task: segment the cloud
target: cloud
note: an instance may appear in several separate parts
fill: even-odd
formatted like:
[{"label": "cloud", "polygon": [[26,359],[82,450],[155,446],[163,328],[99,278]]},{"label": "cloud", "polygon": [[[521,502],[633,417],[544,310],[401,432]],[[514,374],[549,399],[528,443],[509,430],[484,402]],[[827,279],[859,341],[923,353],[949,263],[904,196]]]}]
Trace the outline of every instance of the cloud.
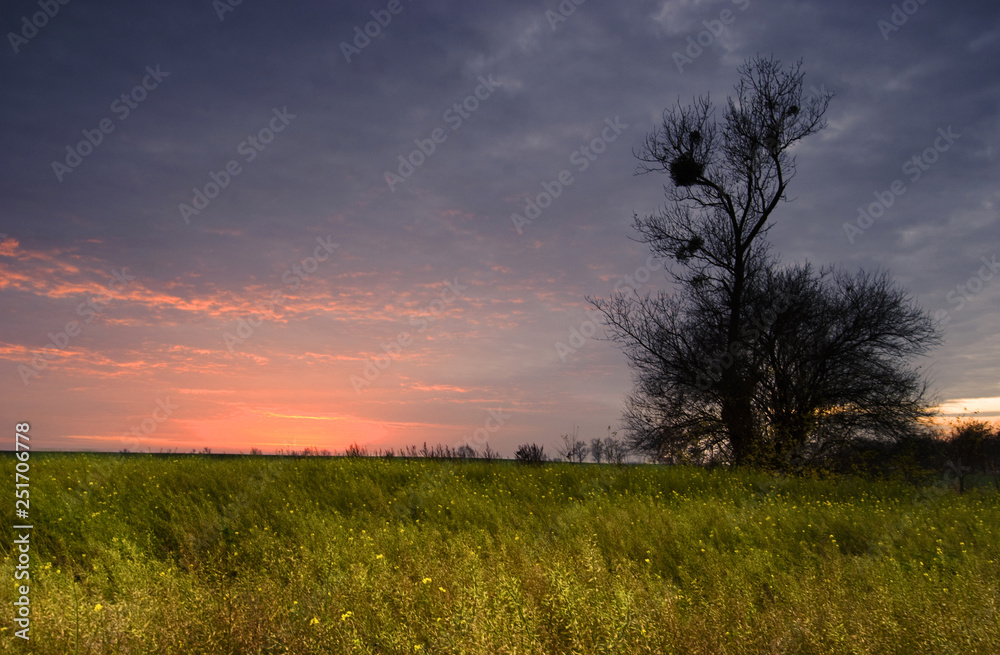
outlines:
[{"label": "cloud", "polygon": [[[16,319],[0,325],[2,385],[27,415],[50,416],[54,398],[66,398],[66,410],[46,420],[55,443],[106,448],[164,392],[185,398],[188,407],[149,437],[151,447],[256,444],[284,448],[293,429],[300,444],[446,442],[481,427],[486,406],[508,406],[516,415],[490,442],[511,454],[519,441],[549,442],[577,422],[592,437],[615,425],[630,382],[625,360],[610,344],[592,337],[564,364],[555,350],[586,319],[584,295],[605,296],[649,256],[631,237],[632,214],[656,211],[663,201],[663,176],[635,176],[634,150],[668,105],[707,92],[719,103],[731,89],[739,62],[758,53],[804,61],[807,82],[836,92],[827,129],[797,150],[798,172],[770,235],[783,258],[855,268],[887,265],[925,308],[953,310],[944,345],[929,361],[941,397],[990,397],[996,390],[997,285],[986,287],[958,312],[946,295],[973,274],[996,240],[998,10],[988,5],[925,5],[886,40],[878,29],[890,8],[862,3],[751,4],[680,74],[670,56],[734,2],[585,3],[553,27],[546,15],[558,2],[414,3],[347,63],[339,45],[370,17],[365,5],[294,2],[271,6],[243,3],[222,22],[207,3],[144,4],[117,2],[102,13],[71,5],[0,70],[8,100],[0,109],[2,222],[0,300]],[[902,173],[905,162],[932,144],[937,130],[951,126],[962,135],[855,244],[844,238],[843,225]],[[60,184],[50,167],[140,81],[145,67],[158,65],[171,74]],[[274,107],[286,107],[297,116],[186,226],[177,206],[239,154],[240,144],[260,133]],[[519,236],[509,220],[616,117],[630,126]],[[44,344],[77,315],[78,304],[105,293],[110,272],[125,267],[136,277],[62,351]],[[405,329],[414,332],[414,343],[359,397],[349,379]],[[384,177],[438,127],[448,138],[392,193]],[[329,236],[342,247],[293,288],[283,277]],[[445,114],[476,92],[479,76],[493,76],[499,87],[453,130]],[[469,287],[418,334],[411,322],[427,319],[446,279]],[[16,368],[41,350],[54,357],[42,376],[24,388]],[[223,338],[249,320],[261,323],[231,352]],[[670,289],[660,272],[648,289]],[[278,291],[283,301],[260,309]]]}]

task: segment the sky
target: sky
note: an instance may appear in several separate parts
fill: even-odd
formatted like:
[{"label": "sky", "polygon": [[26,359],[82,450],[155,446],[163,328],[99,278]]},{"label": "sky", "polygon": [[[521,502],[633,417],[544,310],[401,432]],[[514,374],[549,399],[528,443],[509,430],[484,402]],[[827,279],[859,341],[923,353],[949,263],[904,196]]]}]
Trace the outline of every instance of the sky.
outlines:
[{"label": "sky", "polygon": [[984,1],[841,2],[528,0],[487,3],[394,0],[272,3],[228,0],[158,3],[15,0],[3,4],[0,124],[0,425],[29,421],[35,449],[238,452],[437,444],[492,449],[510,457],[520,443],[538,442],[551,451],[568,432],[589,440],[615,430],[632,380],[624,355],[606,340],[586,301],[628,286],[642,292],[672,291],[664,266],[633,238],[632,219],[663,207],[666,176],[638,175],[634,153],[668,106],[706,94],[719,104],[732,91],[741,63],[758,54],[803,64],[809,92],[833,91],[826,129],[796,147],[798,170],[769,236],[782,260],[857,269],[883,267],[940,323],[946,341],[919,363],[945,414],[1000,418],[1000,185],[1000,77],[1000,6]]}]

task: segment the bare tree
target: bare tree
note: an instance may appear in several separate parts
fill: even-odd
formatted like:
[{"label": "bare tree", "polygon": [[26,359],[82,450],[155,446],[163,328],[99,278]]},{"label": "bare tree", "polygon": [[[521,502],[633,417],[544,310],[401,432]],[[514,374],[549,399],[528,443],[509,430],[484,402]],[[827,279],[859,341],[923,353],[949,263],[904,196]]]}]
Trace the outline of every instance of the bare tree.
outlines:
[{"label": "bare tree", "polygon": [[[929,322],[885,276],[818,276],[809,269],[781,271],[765,237],[796,168],[788,149],[824,127],[823,117],[832,95],[821,91],[805,97],[800,62],[785,70],[778,61],[758,57],[747,61],[719,124],[708,97],[665,111],[662,127],[651,133],[638,154],[641,172],[667,172],[672,182],[665,211],[635,220],[634,227],[654,254],[674,260],[668,273],[681,292],[676,295],[618,295],[590,301],[603,315],[609,337],[623,349],[635,373],[635,388],[626,404],[624,424],[633,446],[664,461],[722,461],[734,464],[772,464],[795,451],[801,455],[810,439],[846,427],[845,436],[885,428],[898,435],[908,421],[927,413],[918,376],[900,366],[905,359],[933,345],[935,334]],[[886,421],[875,420],[875,407],[883,407]],[[888,384],[880,396],[872,380]],[[906,318],[895,330],[886,321]]]},{"label": "bare tree", "polygon": [[601,464],[604,454],[603,447],[603,442],[601,438],[594,438],[591,440],[590,451],[595,463]]},{"label": "bare tree", "polygon": [[764,298],[785,297],[787,305],[772,317],[759,317],[767,326],[753,346],[753,366],[760,372],[754,402],[763,414],[763,451],[768,461],[784,466],[823,455],[829,448],[847,443],[877,440],[891,442],[914,436],[921,428],[921,420],[932,416],[926,382],[908,360],[924,354],[941,339],[932,319],[884,271],[851,273],[829,270],[815,274],[808,265],[769,272],[762,297],[750,305],[759,307],[765,304]]},{"label": "bare tree", "polygon": [[609,434],[604,440],[602,448],[604,460],[610,464],[620,465],[625,463],[629,450],[625,443],[618,439],[616,430],[612,432],[609,425]]},{"label": "bare tree", "polygon": [[[738,464],[753,460],[756,441],[753,406],[753,378],[742,351],[748,290],[768,263],[767,244],[762,238],[769,229],[771,218],[795,172],[795,159],[787,151],[798,142],[821,129],[830,93],[804,98],[801,62],[785,70],[777,60],[756,57],[740,68],[741,78],[727,104],[721,125],[716,122],[714,107],[708,97],[697,98],[693,105],[668,109],[664,113],[662,126],[649,135],[637,156],[641,172],[667,172],[672,182],[665,211],[644,218],[636,217],[633,225],[653,253],[676,261],[669,274],[690,295],[686,301],[665,297],[613,297],[610,301],[592,300],[619,343],[650,351],[654,358],[670,339],[689,356],[699,350],[689,339],[705,341],[701,337],[676,334],[682,318],[696,314],[708,321],[706,337],[731,360],[712,383],[731,459]],[[700,434],[698,413],[678,428]],[[697,372],[692,380],[677,380],[697,392]],[[693,399],[688,393],[672,399],[679,404]],[[659,396],[656,388],[644,391]],[[691,371],[679,371],[683,379]]]},{"label": "bare tree", "polygon": [[573,433],[561,435],[564,445],[557,450],[558,455],[564,458],[569,462],[581,463],[585,461],[588,453],[588,448],[585,442],[578,439],[579,427],[574,427]]}]

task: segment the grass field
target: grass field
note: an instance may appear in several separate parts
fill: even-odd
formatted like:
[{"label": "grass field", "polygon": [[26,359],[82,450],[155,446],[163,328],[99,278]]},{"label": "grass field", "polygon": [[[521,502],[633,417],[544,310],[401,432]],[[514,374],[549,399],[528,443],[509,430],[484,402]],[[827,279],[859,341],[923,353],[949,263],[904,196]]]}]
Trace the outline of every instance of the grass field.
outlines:
[{"label": "grass field", "polygon": [[[662,653],[703,654],[816,653],[997,654],[1000,647],[1000,494],[979,488],[962,495],[940,488],[853,479],[813,480],[777,478],[764,474],[674,467],[551,464],[537,467],[504,462],[86,454],[31,454],[31,641],[13,638],[13,531],[0,531],[4,587],[0,652],[69,653]],[[14,459],[7,453],[3,467],[12,491]]]}]

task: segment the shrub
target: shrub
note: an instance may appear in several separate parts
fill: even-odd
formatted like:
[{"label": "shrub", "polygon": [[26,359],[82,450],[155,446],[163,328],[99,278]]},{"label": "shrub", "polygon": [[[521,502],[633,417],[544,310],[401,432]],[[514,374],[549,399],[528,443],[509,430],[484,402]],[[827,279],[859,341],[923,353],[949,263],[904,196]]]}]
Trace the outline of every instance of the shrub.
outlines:
[{"label": "shrub", "polygon": [[517,450],[515,454],[515,459],[519,462],[537,464],[546,461],[549,458],[545,455],[543,446],[533,443],[531,444],[522,444]]},{"label": "shrub", "polygon": [[356,443],[352,443],[345,451],[345,457],[367,457],[368,453],[367,448],[360,446]]}]

